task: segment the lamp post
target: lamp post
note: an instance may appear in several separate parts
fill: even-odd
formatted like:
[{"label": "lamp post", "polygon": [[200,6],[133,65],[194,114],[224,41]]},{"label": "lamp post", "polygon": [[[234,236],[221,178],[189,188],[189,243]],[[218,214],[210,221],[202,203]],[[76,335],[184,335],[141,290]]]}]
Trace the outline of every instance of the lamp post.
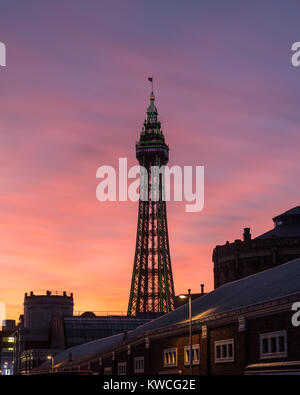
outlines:
[{"label": "lamp post", "polygon": [[47,358],[47,359],[51,360],[51,371],[53,372],[54,358],[52,355],[48,355]]},{"label": "lamp post", "polygon": [[179,295],[180,298],[184,299],[188,298],[189,300],[189,323],[189,374],[192,375],[193,357],[192,337],[192,316],[191,303],[192,299],[191,294],[191,289],[188,289],[188,295]]}]

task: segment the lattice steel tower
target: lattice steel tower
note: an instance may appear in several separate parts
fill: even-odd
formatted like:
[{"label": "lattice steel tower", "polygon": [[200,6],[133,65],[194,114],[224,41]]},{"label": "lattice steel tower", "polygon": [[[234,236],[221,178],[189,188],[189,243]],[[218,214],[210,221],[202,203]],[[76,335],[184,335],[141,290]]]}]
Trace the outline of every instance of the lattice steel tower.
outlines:
[{"label": "lattice steel tower", "polygon": [[[166,202],[163,198],[164,194],[164,175],[162,166],[167,164],[169,156],[169,148],[166,144],[158,117],[157,109],[154,103],[155,97],[152,90],[150,98],[150,104],[147,110],[147,115],[139,140],[136,145],[136,156],[141,166],[148,171],[141,172],[140,183],[140,193],[138,217],[136,245],[134,263],[128,309],[128,315],[133,316],[144,313],[161,313],[168,312],[174,309],[174,287],[170,256],[167,222]],[[157,166],[155,172],[153,166]]]}]

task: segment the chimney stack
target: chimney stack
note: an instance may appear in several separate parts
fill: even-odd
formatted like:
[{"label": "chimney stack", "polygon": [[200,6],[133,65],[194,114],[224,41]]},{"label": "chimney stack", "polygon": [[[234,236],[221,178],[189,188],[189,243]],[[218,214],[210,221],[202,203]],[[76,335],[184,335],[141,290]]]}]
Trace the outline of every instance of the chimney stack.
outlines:
[{"label": "chimney stack", "polygon": [[201,284],[201,294],[204,294],[204,284]]},{"label": "chimney stack", "polygon": [[250,228],[244,228],[243,239],[244,241],[248,241],[252,239],[251,238]]}]

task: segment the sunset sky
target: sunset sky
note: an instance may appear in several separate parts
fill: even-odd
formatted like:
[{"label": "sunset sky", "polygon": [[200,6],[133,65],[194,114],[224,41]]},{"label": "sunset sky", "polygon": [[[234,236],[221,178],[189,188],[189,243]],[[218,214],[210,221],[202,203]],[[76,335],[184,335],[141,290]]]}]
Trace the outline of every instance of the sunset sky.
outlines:
[{"label": "sunset sky", "polygon": [[299,204],[300,84],[300,69],[291,65],[291,44],[300,40],[299,23],[300,1],[252,1],[247,3],[243,1],[153,0],[63,0],[41,1],[2,0],[0,7],[0,40],[7,46],[7,67],[0,67],[0,211],[0,254],[1,276],[0,301],[6,304],[8,318],[17,318],[22,311],[24,292],[44,290],[65,290],[74,293],[75,310],[119,311],[127,309],[135,246],[138,203],[128,202],[99,202],[96,198],[96,169],[102,165],[117,166],[119,157],[127,157],[129,165],[136,165],[135,144],[141,130],[149,100],[150,85],[146,78],[153,74],[157,106],[165,138],[170,147],[170,165],[203,165],[205,169],[205,207],[201,213],[185,213],[184,203],[168,203],[168,219],[171,254],[176,293],[185,292],[189,288],[198,293],[203,282],[207,291],[213,289],[213,268],[211,256],[215,245],[241,238],[243,228],[249,226],[254,237],[273,227],[271,217]]}]

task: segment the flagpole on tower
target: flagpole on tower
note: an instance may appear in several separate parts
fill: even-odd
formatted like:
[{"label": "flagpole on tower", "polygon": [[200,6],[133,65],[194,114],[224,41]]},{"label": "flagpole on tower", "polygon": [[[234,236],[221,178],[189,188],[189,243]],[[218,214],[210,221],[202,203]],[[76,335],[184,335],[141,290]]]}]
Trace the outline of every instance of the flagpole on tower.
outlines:
[{"label": "flagpole on tower", "polygon": [[153,75],[150,77],[148,77],[148,81],[152,82],[151,83],[152,89],[152,95],[153,93]]}]

